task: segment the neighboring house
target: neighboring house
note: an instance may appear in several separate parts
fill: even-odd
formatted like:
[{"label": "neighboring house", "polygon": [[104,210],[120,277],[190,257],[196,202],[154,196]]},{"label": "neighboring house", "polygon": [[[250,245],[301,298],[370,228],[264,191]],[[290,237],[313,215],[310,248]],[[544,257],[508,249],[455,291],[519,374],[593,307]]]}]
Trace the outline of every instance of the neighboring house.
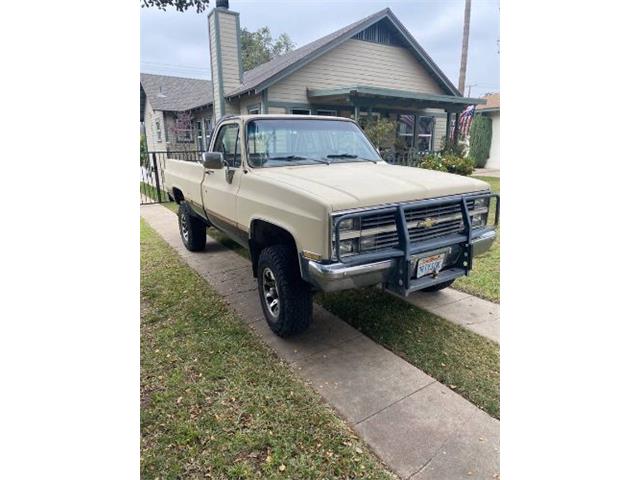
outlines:
[{"label": "neighboring house", "polygon": [[486,104],[478,106],[476,109],[476,115],[482,115],[491,118],[492,122],[492,135],[490,149],[490,155],[484,168],[499,169],[500,167],[500,93],[493,93],[491,94],[487,94],[482,98],[486,100]]},{"label": "neighboring house", "polygon": [[[439,149],[452,128],[457,135],[457,116],[469,105],[483,104],[484,100],[463,97],[456,88],[392,12],[387,8],[306,45],[245,72],[241,63],[239,13],[228,10],[228,0],[216,0],[216,7],[208,14],[212,82],[181,78],[141,74],[141,117],[144,121],[149,150],[184,150],[186,146],[201,149],[206,145],[210,131],[208,120],[217,120],[227,114],[295,114],[336,115],[356,119],[385,117],[398,122],[397,143],[402,150],[431,151]],[[193,116],[191,137],[185,130],[180,118],[187,112]]]},{"label": "neighboring house", "polygon": [[142,73],[140,77],[140,93],[141,97],[140,112],[140,120],[143,125],[149,151],[168,151],[172,152],[183,151],[204,150],[208,144],[208,140],[212,129],[212,81],[186,78],[146,74]]}]

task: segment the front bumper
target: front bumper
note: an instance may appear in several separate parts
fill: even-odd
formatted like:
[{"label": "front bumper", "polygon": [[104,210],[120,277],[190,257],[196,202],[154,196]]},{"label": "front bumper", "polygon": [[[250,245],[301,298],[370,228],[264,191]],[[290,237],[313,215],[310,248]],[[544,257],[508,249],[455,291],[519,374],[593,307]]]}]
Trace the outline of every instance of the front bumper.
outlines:
[{"label": "front bumper", "polygon": [[[323,263],[302,258],[302,274],[304,279],[322,291],[329,292],[380,284],[393,291],[405,296],[415,291],[446,282],[468,274],[471,269],[475,257],[488,251],[496,238],[496,231],[499,215],[499,196],[488,193],[474,196],[495,197],[497,202],[494,226],[476,229],[472,229],[465,201],[468,196],[462,196],[454,201],[462,201],[465,218],[465,228],[464,232],[436,238],[425,242],[414,244],[406,240],[407,235],[401,236],[401,241],[398,247],[375,253],[357,255],[343,261],[338,254],[338,262]],[[440,272],[416,279],[416,265],[419,259],[444,251],[448,253],[445,264]],[[407,229],[403,206],[397,206],[397,222],[400,229]],[[335,244],[339,244],[339,233],[336,233]],[[342,218],[348,218],[355,215],[348,214]],[[436,203],[438,199],[424,202]],[[386,210],[396,208],[389,206]]]},{"label": "front bumper", "polygon": [[[303,271],[309,282],[319,289],[325,292],[331,292],[355,288],[360,288],[380,284],[386,285],[390,280],[398,275],[398,270],[399,259],[393,258],[375,262],[358,265],[351,265],[343,263],[336,263],[324,264],[303,258]],[[473,257],[480,255],[488,251],[495,240],[496,236],[495,230],[486,230],[471,241],[472,253]],[[437,277],[429,277],[419,280],[421,289],[465,275],[465,270],[452,268],[441,271]],[[420,256],[428,256],[432,252],[427,252]]]}]

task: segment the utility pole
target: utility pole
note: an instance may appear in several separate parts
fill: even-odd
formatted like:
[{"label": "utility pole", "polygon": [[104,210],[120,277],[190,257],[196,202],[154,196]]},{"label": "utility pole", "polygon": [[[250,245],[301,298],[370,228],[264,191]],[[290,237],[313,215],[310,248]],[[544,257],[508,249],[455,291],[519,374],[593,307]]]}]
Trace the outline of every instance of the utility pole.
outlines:
[{"label": "utility pole", "polygon": [[462,47],[458,89],[463,96],[464,94],[465,85],[466,77],[466,73],[468,52],[469,30],[470,24],[470,20],[471,0],[465,0],[464,23]]}]

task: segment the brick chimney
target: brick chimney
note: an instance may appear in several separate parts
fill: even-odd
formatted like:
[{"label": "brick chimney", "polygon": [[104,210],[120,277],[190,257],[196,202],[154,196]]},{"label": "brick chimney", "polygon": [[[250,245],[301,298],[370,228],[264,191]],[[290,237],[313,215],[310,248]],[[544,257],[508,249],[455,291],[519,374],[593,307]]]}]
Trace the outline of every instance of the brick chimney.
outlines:
[{"label": "brick chimney", "polygon": [[214,102],[214,121],[218,119],[223,115],[231,113],[239,113],[236,108],[224,100],[224,94],[234,89],[240,85],[242,78],[242,68],[240,52],[240,36],[239,13],[229,11],[229,0],[216,0],[216,7],[208,14],[209,30],[209,39]]}]

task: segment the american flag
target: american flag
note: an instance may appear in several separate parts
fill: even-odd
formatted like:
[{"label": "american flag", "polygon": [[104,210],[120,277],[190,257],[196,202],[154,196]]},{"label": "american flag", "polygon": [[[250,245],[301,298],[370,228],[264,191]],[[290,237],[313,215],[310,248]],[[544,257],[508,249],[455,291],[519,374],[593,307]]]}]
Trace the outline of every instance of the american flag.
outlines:
[{"label": "american flag", "polygon": [[458,126],[459,130],[459,134],[463,136],[468,136],[470,128],[474,116],[476,105],[468,105],[459,117],[459,121]]}]

